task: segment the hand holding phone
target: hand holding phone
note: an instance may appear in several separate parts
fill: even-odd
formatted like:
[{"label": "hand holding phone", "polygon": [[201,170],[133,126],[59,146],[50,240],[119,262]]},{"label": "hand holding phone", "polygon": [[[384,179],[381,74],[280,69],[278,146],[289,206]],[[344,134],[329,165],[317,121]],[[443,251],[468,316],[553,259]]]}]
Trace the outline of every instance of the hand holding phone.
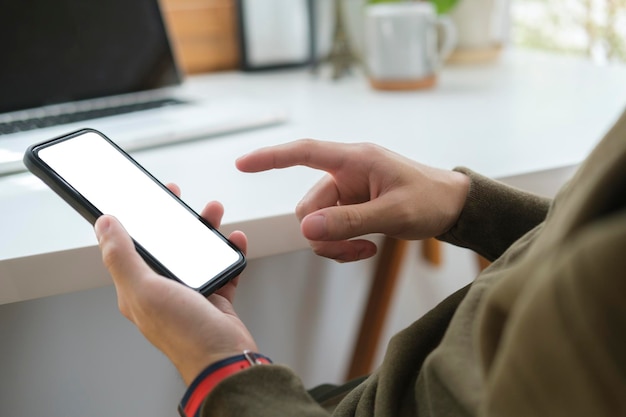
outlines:
[{"label": "hand holding phone", "polygon": [[[142,334],[168,357],[176,367],[186,385],[190,384],[200,372],[210,364],[225,358],[241,354],[242,350],[258,351],[254,339],[234,311],[232,304],[236,289],[236,280],[230,281],[207,298],[196,292],[171,280],[165,279],[149,268],[134,249],[134,244],[117,220],[108,216],[102,216],[96,221],[95,228],[105,264],[111,275],[115,285],[120,311],[141,330]],[[200,214],[216,227],[220,225],[223,209],[219,203],[210,202]],[[247,243],[245,234],[235,231],[229,237],[245,254]]]},{"label": "hand holding phone", "polygon": [[91,129],[84,129],[64,136],[33,145],[25,152],[24,161],[27,168],[41,179],[92,224],[103,214],[110,214],[116,217],[132,237],[137,251],[156,272],[180,282],[207,296],[235,277],[245,268],[246,261],[242,252],[142,167],[129,155],[103,134]]}]

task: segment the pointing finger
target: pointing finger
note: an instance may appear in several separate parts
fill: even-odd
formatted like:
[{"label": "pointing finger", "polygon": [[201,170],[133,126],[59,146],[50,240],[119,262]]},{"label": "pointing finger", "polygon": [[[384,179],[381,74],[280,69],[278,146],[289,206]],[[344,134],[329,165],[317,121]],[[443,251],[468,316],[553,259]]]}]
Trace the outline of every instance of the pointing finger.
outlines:
[{"label": "pointing finger", "polygon": [[343,150],[346,149],[346,145],[338,143],[319,141],[311,139],[301,139],[296,141],[280,145],[269,147],[259,149],[241,157],[235,162],[238,169],[244,172],[256,172],[279,168],[285,168],[298,165],[301,165],[332,172],[340,167],[344,160],[344,154]]}]

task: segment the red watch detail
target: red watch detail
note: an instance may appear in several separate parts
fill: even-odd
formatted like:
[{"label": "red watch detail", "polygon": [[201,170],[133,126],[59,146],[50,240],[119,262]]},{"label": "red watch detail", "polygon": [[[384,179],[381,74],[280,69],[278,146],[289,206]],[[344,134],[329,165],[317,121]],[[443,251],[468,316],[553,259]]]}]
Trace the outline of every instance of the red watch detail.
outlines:
[{"label": "red watch detail", "polygon": [[198,377],[190,386],[191,391],[186,394],[179,407],[180,414],[184,417],[195,417],[202,403],[206,397],[213,389],[217,384],[229,376],[248,368],[256,365],[271,364],[271,360],[265,356],[247,351],[240,355],[225,359],[210,366],[202,373]]}]

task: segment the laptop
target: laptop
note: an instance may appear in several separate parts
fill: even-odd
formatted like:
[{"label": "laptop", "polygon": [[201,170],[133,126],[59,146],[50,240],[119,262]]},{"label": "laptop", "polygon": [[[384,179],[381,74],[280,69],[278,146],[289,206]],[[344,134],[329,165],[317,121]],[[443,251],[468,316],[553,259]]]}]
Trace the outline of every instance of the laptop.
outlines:
[{"label": "laptop", "polygon": [[221,97],[194,97],[184,85],[168,37],[158,0],[21,0],[4,3],[0,15],[0,37],[5,45],[0,71],[0,176],[26,170],[21,161],[25,150],[30,144],[85,127],[90,127],[102,131],[127,151],[132,151],[281,123],[287,119],[284,112],[243,96]]}]

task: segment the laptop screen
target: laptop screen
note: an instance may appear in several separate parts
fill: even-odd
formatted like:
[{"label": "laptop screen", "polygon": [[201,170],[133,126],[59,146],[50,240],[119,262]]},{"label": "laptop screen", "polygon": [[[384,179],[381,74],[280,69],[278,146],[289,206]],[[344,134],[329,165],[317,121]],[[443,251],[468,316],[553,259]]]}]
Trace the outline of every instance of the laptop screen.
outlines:
[{"label": "laptop screen", "polygon": [[157,0],[18,0],[4,3],[0,15],[0,38],[4,43],[2,62],[0,66],[0,113],[64,102],[142,91],[177,84],[180,80]]}]

